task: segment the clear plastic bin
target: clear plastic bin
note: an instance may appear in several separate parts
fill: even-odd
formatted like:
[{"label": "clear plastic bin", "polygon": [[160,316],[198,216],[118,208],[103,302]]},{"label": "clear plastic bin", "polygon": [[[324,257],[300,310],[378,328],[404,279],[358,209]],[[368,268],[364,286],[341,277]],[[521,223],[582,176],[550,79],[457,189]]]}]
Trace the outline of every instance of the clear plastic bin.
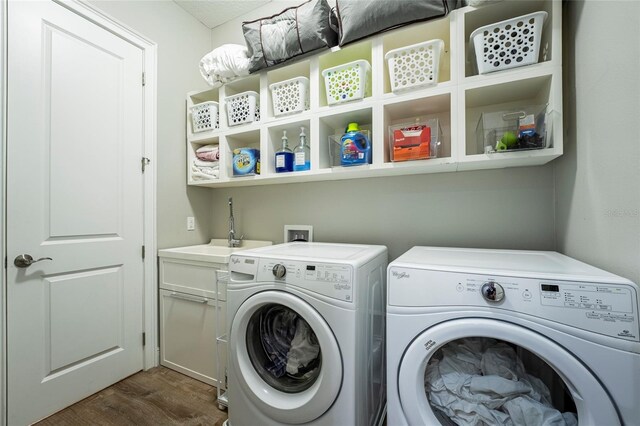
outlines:
[{"label": "clear plastic bin", "polygon": [[260,120],[259,99],[258,93],[254,91],[247,91],[232,96],[228,96],[225,100],[229,126],[233,126]]},{"label": "clear plastic bin", "polygon": [[326,97],[329,105],[361,99],[369,95],[369,82],[371,70],[370,64],[365,60],[358,60],[323,70],[322,74],[325,81]]},{"label": "clear plastic bin", "polygon": [[389,156],[390,160],[395,162],[436,158],[440,155],[442,140],[442,130],[438,119],[434,118],[430,119],[425,119],[417,117],[413,119],[407,119],[407,122],[389,126]]},{"label": "clear plastic bin", "polygon": [[279,116],[303,112],[309,108],[309,79],[305,77],[298,77],[271,84],[269,88],[271,92],[274,116]]},{"label": "clear plastic bin", "polygon": [[191,108],[192,128],[194,133],[210,130],[219,129],[219,104],[214,101],[208,101],[192,106]]},{"label": "clear plastic bin", "polygon": [[478,153],[489,154],[548,148],[549,144],[548,131],[552,123],[552,114],[547,105],[533,105],[501,112],[482,113],[476,128],[476,133]]},{"label": "clear plastic bin", "polygon": [[[365,162],[357,164],[346,165],[342,164],[341,147],[342,149],[342,137],[346,134],[344,133],[329,136],[328,139],[329,156],[331,167],[355,167],[368,165],[371,163]],[[365,130],[361,128],[359,131],[365,135],[370,142],[371,146],[371,133],[369,130]],[[369,157],[370,159],[372,155],[372,147],[370,147]]]},{"label": "clear plastic bin", "polygon": [[538,63],[539,51],[543,25],[548,13],[541,11],[510,19],[478,28],[470,35],[470,47],[475,50],[475,59],[479,74],[483,74]]},{"label": "clear plastic bin", "polygon": [[438,83],[439,68],[440,58],[443,50],[444,44],[443,40],[436,39],[392,50],[385,55],[388,65],[392,92],[402,92],[411,89],[426,87],[434,85]]}]

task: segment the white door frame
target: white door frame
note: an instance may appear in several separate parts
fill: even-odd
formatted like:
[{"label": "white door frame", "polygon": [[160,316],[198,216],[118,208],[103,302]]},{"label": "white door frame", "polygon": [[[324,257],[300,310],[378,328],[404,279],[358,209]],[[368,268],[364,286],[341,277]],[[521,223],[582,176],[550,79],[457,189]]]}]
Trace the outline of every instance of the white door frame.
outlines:
[{"label": "white door frame", "polygon": [[[144,298],[143,315],[146,344],[144,348],[144,370],[158,365],[158,347],[157,314],[158,300],[156,256],[156,181],[157,177],[156,158],[157,74],[157,47],[155,43],[115,20],[83,0],[51,0],[55,2],[140,48],[143,52],[143,68],[145,75],[143,102],[144,156],[151,161],[144,174],[144,241],[146,256],[144,264]],[[0,425],[5,425],[7,420],[6,357],[6,292],[7,272],[4,263],[6,256],[6,158],[7,136],[6,130],[7,106],[7,35],[8,13],[7,0],[0,0],[0,84],[0,234],[1,239],[0,250],[0,260],[3,266],[0,280]]]}]

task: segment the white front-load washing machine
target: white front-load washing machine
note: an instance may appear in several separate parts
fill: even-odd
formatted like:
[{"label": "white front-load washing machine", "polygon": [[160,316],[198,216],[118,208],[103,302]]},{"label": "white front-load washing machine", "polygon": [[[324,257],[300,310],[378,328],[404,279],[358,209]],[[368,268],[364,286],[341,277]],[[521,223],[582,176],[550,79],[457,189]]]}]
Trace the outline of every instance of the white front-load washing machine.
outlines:
[{"label": "white front-load washing machine", "polygon": [[640,424],[640,351],[637,286],[630,281],[553,252],[414,247],[388,266],[387,341],[388,425],[504,424],[606,426]]},{"label": "white front-load washing machine", "polygon": [[239,252],[230,257],[227,293],[227,316],[230,327],[229,336],[228,395],[229,425],[234,426],[279,425],[375,425],[380,423],[384,415],[386,395],[384,347],[387,250],[384,246],[353,245],[322,243],[289,243]]}]

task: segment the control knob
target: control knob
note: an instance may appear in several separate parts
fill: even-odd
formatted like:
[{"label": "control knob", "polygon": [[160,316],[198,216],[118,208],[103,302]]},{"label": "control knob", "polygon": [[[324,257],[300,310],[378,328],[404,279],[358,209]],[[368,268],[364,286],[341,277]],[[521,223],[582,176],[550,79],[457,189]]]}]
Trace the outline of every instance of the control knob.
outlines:
[{"label": "control knob", "polygon": [[482,285],[481,292],[484,299],[490,302],[500,302],[504,299],[505,295],[503,287],[499,284],[493,281],[490,281]]},{"label": "control knob", "polygon": [[286,273],[286,268],[284,265],[280,264],[276,264],[273,268],[272,270],[273,274],[277,279],[281,279],[285,277]]}]

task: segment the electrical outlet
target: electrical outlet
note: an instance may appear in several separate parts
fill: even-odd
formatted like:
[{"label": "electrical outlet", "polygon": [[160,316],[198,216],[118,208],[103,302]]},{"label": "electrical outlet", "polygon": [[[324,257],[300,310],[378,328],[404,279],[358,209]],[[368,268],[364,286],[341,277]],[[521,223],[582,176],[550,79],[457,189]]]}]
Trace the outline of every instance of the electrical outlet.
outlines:
[{"label": "electrical outlet", "polygon": [[187,217],[187,230],[190,231],[194,231],[195,229],[195,221],[194,217]]}]

